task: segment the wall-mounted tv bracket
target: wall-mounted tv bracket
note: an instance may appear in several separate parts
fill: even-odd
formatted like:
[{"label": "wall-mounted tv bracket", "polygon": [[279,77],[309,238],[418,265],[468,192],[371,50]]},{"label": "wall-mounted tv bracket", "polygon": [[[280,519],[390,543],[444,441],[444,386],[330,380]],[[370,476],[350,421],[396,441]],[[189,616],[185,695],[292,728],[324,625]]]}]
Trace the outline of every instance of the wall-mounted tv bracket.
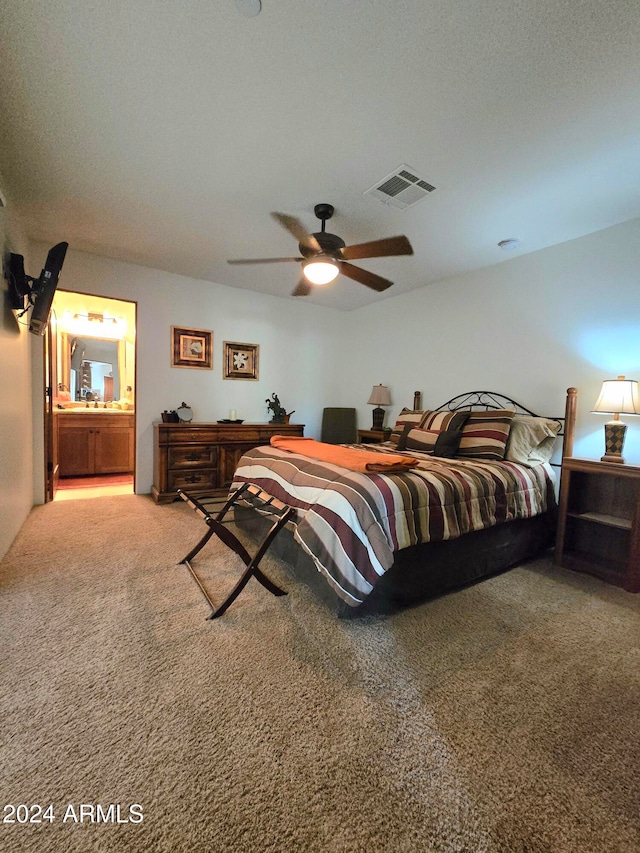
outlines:
[{"label": "wall-mounted tv bracket", "polygon": [[23,256],[16,253],[8,252],[3,259],[4,275],[8,283],[8,296],[10,307],[18,312],[18,316],[25,314],[35,303],[39,293],[48,287],[54,290],[63,264],[68,246],[67,242],[61,242],[50,250],[40,275],[37,279],[25,273]]},{"label": "wall-mounted tv bracket", "polygon": [[18,312],[19,317],[26,313],[33,304],[35,299],[35,290],[36,279],[26,274],[24,270],[24,256],[8,252],[4,259],[4,275],[8,283],[8,296],[10,307]]}]

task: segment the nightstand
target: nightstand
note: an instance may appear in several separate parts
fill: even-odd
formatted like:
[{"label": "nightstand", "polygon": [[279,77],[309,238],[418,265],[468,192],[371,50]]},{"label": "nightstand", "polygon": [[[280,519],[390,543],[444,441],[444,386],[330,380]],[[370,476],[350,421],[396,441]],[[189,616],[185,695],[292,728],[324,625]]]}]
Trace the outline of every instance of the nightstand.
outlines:
[{"label": "nightstand", "polygon": [[608,582],[622,587],[629,592],[640,592],[640,467],[636,466],[570,457],[566,457],[562,464],[558,525],[554,562],[563,567],[593,574]]},{"label": "nightstand", "polygon": [[376,444],[388,440],[391,432],[387,432],[369,429],[357,429],[357,442],[365,444]]}]

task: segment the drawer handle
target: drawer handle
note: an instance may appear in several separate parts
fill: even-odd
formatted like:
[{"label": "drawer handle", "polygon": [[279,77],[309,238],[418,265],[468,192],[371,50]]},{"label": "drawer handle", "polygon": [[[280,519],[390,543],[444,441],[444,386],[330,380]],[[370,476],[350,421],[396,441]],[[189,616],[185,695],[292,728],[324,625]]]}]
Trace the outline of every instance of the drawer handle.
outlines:
[{"label": "drawer handle", "polygon": [[185,478],[186,482],[193,483],[201,482],[200,481],[200,476],[194,475]]},{"label": "drawer handle", "polygon": [[201,454],[191,453],[186,456],[187,461],[197,461],[203,458]]}]

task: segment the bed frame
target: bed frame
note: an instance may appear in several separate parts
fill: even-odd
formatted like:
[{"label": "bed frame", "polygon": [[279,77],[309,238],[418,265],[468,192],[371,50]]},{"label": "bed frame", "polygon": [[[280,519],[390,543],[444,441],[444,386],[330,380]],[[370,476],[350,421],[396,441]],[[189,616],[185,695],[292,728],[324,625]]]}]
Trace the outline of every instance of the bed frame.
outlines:
[{"label": "bed frame", "polygon": [[[456,539],[413,546],[397,552],[393,566],[380,578],[369,596],[357,607],[350,607],[337,596],[323,579],[310,558],[294,540],[292,531],[285,527],[273,543],[270,550],[292,567],[296,576],[312,587],[315,593],[342,617],[353,617],[362,614],[383,614],[423,602],[438,595],[463,587],[513,567],[542,553],[553,545],[556,526],[556,513],[555,509],[530,519],[517,520],[466,534]],[[536,414],[512,399],[494,392],[475,391],[459,395],[438,407],[437,411],[486,410],[513,408],[520,414]],[[577,389],[568,388],[564,416],[550,418],[560,423],[561,457],[572,455],[577,399]],[[250,508],[235,505],[235,523],[252,538],[263,538],[271,522]],[[558,467],[561,463],[551,462]]]}]

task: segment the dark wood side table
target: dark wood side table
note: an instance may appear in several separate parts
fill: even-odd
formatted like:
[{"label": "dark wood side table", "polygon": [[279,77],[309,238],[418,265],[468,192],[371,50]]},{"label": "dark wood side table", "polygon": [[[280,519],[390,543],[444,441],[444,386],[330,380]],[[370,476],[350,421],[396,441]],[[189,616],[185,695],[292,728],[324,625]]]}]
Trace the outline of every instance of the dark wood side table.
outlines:
[{"label": "dark wood side table", "polygon": [[387,440],[391,433],[379,430],[365,429],[357,429],[357,442],[365,444],[369,443],[372,444],[376,444]]},{"label": "dark wood side table", "polygon": [[636,466],[570,457],[565,457],[562,464],[558,525],[554,561],[557,565],[595,575],[630,592],[640,592],[640,467]]}]

